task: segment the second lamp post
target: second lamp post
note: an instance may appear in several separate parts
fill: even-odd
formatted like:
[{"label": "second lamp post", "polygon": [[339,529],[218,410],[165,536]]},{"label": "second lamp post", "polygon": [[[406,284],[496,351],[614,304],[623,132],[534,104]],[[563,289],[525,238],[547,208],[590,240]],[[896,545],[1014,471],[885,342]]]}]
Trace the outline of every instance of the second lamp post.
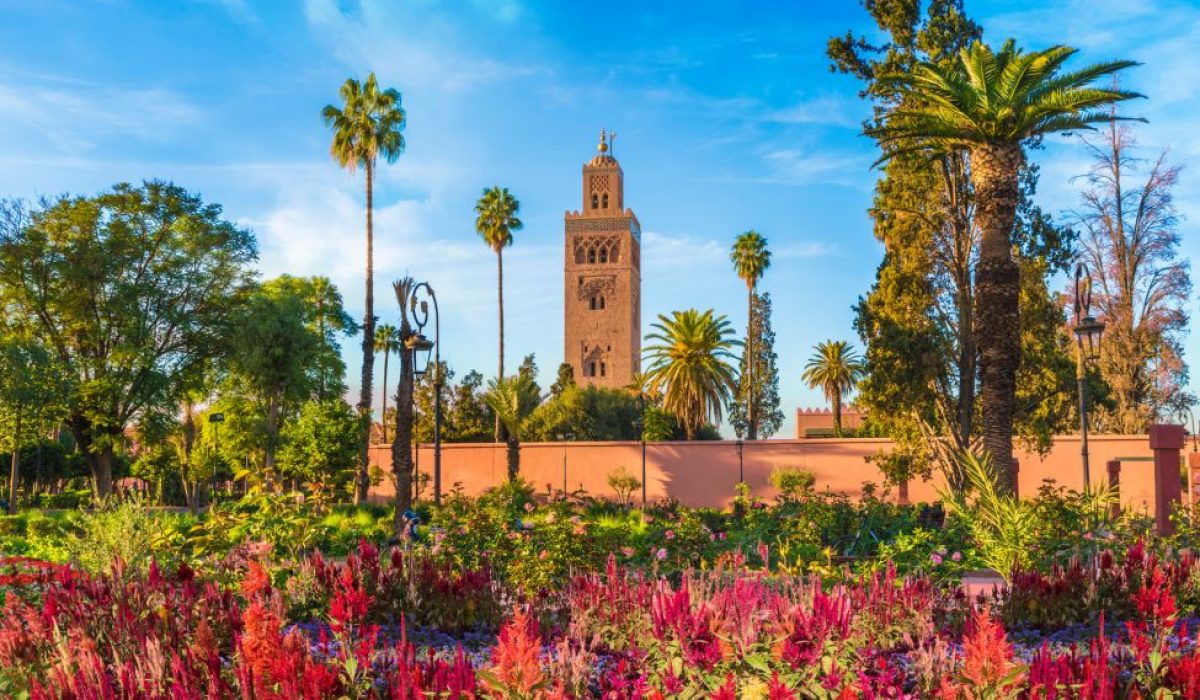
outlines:
[{"label": "second lamp post", "polygon": [[1075,288],[1074,311],[1076,324],[1073,330],[1076,340],[1076,375],[1078,391],[1081,435],[1081,452],[1084,489],[1088,488],[1090,484],[1088,440],[1088,414],[1086,372],[1087,364],[1099,360],[1102,336],[1105,328],[1104,323],[1098,321],[1090,314],[1092,283],[1087,266],[1081,263],[1075,268]]}]

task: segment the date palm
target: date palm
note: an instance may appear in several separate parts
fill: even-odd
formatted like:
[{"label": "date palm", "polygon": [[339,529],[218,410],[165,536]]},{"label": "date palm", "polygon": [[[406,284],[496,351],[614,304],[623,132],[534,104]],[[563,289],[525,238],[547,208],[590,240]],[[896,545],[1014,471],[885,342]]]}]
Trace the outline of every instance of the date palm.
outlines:
[{"label": "date palm", "polygon": [[661,393],[663,408],[678,419],[690,441],[707,421],[717,425],[721,419],[723,408],[730,400],[737,383],[736,373],[732,363],[736,358],[732,350],[742,344],[734,338],[734,331],[725,316],[715,316],[714,310],[699,310],[674,311],[670,317],[660,314],[646,338],[653,343],[644,348],[649,365],[646,373],[647,391]]},{"label": "date palm", "polygon": [[[485,190],[475,206],[476,220],[476,231],[497,257],[498,325],[499,344],[497,377],[504,378],[504,312],[503,289],[503,249],[513,243],[513,232],[523,229],[523,224],[518,217],[520,202],[505,188],[494,186]],[[500,421],[497,421],[496,439],[499,439]]]},{"label": "date palm", "polygon": [[810,388],[820,388],[830,403],[833,416],[835,435],[840,437],[842,433],[841,408],[844,397],[852,391],[865,374],[865,366],[861,358],[846,341],[838,341],[826,340],[816,346],[814,355],[810,358],[802,375],[803,379]]},{"label": "date palm", "polygon": [[1024,161],[1024,145],[1050,133],[1091,129],[1093,124],[1120,119],[1111,108],[1115,103],[1141,96],[1115,87],[1094,87],[1095,81],[1136,64],[1130,61],[1112,61],[1067,71],[1064,66],[1077,50],[1059,45],[1040,51],[1020,51],[1010,39],[997,51],[978,41],[960,51],[957,61],[917,64],[910,73],[885,76],[883,81],[897,88],[901,104],[868,132],[884,146],[883,161],[902,153],[968,151],[971,183],[974,189],[975,220],[980,233],[979,259],[976,265],[976,328],[981,360],[981,398],[984,447],[1001,476],[1000,489],[1011,493],[1014,483],[1012,455],[1016,373],[1019,361],[1019,273],[1012,252],[1012,235],[1019,195],[1019,174]]},{"label": "date palm", "polygon": [[387,443],[387,419],[388,371],[390,354],[400,353],[402,346],[399,331],[395,326],[388,324],[383,324],[375,328],[375,335],[374,348],[375,352],[382,353],[384,360],[383,368],[382,413],[381,425],[382,429],[382,441]]},{"label": "date palm", "polygon": [[514,376],[493,380],[483,398],[484,403],[491,409],[504,428],[507,451],[507,476],[509,481],[515,481],[519,476],[520,442],[524,437],[528,416],[538,407],[541,398],[532,377],[524,372]]},{"label": "date palm", "polygon": [[757,425],[754,369],[756,362],[753,343],[754,319],[754,302],[757,284],[769,266],[771,255],[765,237],[752,229],[736,237],[730,256],[737,276],[745,282],[748,292],[748,310],[745,355],[746,359],[745,368],[746,376],[742,378],[742,383],[745,388],[747,431],[747,440],[757,440]]},{"label": "date palm", "polygon": [[363,357],[360,394],[358,408],[364,427],[364,437],[356,478],[355,498],[357,503],[365,499],[368,485],[367,470],[371,409],[374,352],[373,235],[373,190],[377,159],[382,158],[389,163],[394,163],[404,150],[405,142],[402,132],[406,123],[406,116],[401,104],[401,94],[395,89],[380,89],[375,74],[371,73],[364,83],[350,78],[340,87],[342,106],[326,105],[322,111],[322,118],[333,134],[330,152],[339,165],[353,173],[359,168],[364,169],[366,192],[366,243],[365,300],[362,347]]}]

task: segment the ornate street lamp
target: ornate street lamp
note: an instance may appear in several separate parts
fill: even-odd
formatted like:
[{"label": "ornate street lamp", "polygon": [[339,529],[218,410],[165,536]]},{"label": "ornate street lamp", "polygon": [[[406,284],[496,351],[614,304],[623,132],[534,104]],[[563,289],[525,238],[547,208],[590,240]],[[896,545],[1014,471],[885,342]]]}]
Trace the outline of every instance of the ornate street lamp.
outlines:
[{"label": "ornate street lamp", "polygon": [[742,439],[738,438],[735,442],[735,448],[738,456],[739,464],[739,484],[744,483],[744,470],[743,457],[744,443]]},{"label": "ornate street lamp", "polygon": [[[410,308],[416,328],[413,336],[404,344],[416,353],[425,352],[425,368],[418,370],[418,362],[414,361],[414,373],[422,374],[429,369],[429,357],[431,349],[433,354],[433,380],[435,396],[434,419],[434,503],[440,506],[441,486],[441,424],[442,420],[441,393],[444,380],[440,360],[440,314],[435,292],[427,282],[420,282],[412,289]],[[430,302],[433,308],[433,323],[434,337],[432,341],[422,335],[422,331],[429,321],[429,312]],[[414,353],[414,360],[419,356]]]},{"label": "ornate street lamp", "polygon": [[562,460],[562,482],[563,500],[567,499],[568,493],[568,465],[567,442],[575,439],[575,434],[571,432],[565,433],[557,433],[555,437],[559,441],[563,443]]},{"label": "ornate street lamp", "polygon": [[642,508],[645,509],[647,498],[646,473],[646,439],[645,430],[646,410],[644,393],[639,392],[638,396],[639,410],[638,426],[639,430],[639,437],[641,445],[641,472]]},{"label": "ornate street lamp", "polygon": [[1087,266],[1081,262],[1075,268],[1075,290],[1074,309],[1076,324],[1073,330],[1076,340],[1076,375],[1078,391],[1081,432],[1081,452],[1083,471],[1083,482],[1085,490],[1090,484],[1088,444],[1086,367],[1089,362],[1095,362],[1100,358],[1101,343],[1105,325],[1090,314],[1092,282]]}]

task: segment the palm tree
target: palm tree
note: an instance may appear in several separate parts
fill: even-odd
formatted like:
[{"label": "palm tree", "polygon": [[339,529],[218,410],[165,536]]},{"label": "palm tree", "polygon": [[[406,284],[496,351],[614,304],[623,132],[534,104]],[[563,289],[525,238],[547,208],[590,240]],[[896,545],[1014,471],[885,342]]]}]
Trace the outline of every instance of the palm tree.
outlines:
[{"label": "palm tree", "polygon": [[706,422],[720,423],[723,408],[732,396],[737,380],[732,361],[736,358],[732,349],[742,344],[732,337],[734,332],[725,316],[716,316],[713,310],[701,311],[691,309],[673,312],[670,317],[660,314],[646,339],[655,342],[645,348],[648,364],[646,375],[649,391],[662,393],[662,408],[676,416],[691,441]]},{"label": "palm tree", "polygon": [[393,288],[400,311],[400,325],[395,334],[400,345],[399,354],[401,362],[400,377],[396,394],[395,430],[391,447],[391,460],[395,488],[393,525],[395,534],[400,535],[405,524],[403,515],[411,506],[416,467],[412,447],[414,414],[413,399],[413,353],[406,344],[415,334],[408,315],[416,280],[407,276],[393,282]]},{"label": "palm tree", "polygon": [[1093,124],[1119,119],[1111,105],[1141,95],[1118,89],[1093,87],[1094,81],[1136,64],[1130,61],[1112,61],[1065,72],[1063,65],[1078,51],[1064,46],[1023,53],[1009,39],[997,53],[979,41],[961,50],[957,61],[919,64],[907,73],[885,76],[883,81],[896,87],[902,102],[878,127],[866,130],[885,148],[881,162],[902,153],[962,151],[969,152],[976,224],[980,232],[979,260],[976,265],[976,328],[981,361],[981,394],[984,447],[1001,476],[1000,489],[1011,493],[1015,478],[1012,468],[1013,424],[1016,373],[1019,361],[1019,273],[1012,252],[1012,234],[1019,195],[1019,174],[1024,160],[1023,145],[1050,133],[1091,129]]},{"label": "palm tree", "polygon": [[510,377],[490,381],[489,389],[483,396],[483,401],[493,412],[504,428],[507,447],[507,475],[510,482],[516,480],[519,474],[520,442],[523,438],[528,417],[538,406],[541,400],[535,383],[531,376],[523,373]]},{"label": "palm tree", "polygon": [[[505,188],[494,186],[485,190],[475,206],[476,220],[476,231],[488,246],[497,254],[497,277],[499,332],[498,371],[496,377],[504,378],[504,319],[502,250],[513,243],[513,232],[523,229],[523,224],[517,215],[520,208],[520,202]],[[496,439],[498,439],[502,422],[497,418]]]},{"label": "palm tree", "polygon": [[769,266],[771,254],[767,247],[767,240],[755,230],[749,230],[738,236],[735,240],[730,256],[736,273],[746,284],[748,292],[748,310],[745,355],[746,359],[745,368],[746,376],[741,378],[746,395],[747,440],[757,440],[757,421],[754,388],[754,369],[756,362],[753,345],[754,315],[754,301],[757,284]]},{"label": "palm tree", "polygon": [[388,324],[377,326],[375,332],[374,351],[382,353],[384,357],[382,403],[382,441],[387,443],[387,424],[386,417],[388,386],[388,370],[390,354],[401,352],[402,344],[398,330],[395,326]]},{"label": "palm tree", "polygon": [[840,437],[842,433],[841,416],[841,409],[843,397],[852,391],[865,374],[865,366],[861,358],[846,341],[838,341],[826,340],[816,346],[814,355],[810,358],[802,375],[804,380],[810,388],[820,388],[830,402],[833,415],[835,435]]},{"label": "palm tree", "polygon": [[330,155],[343,167],[352,173],[359,167],[364,169],[366,185],[366,288],[362,347],[363,355],[360,396],[358,408],[365,430],[356,479],[356,503],[365,500],[368,484],[367,466],[371,412],[375,316],[373,310],[373,191],[376,160],[381,157],[388,163],[394,163],[404,150],[405,142],[402,132],[406,123],[405,113],[401,106],[401,94],[395,89],[380,89],[373,71],[364,83],[349,78],[341,87],[342,109],[330,104],[322,109],[322,119],[333,132]]}]

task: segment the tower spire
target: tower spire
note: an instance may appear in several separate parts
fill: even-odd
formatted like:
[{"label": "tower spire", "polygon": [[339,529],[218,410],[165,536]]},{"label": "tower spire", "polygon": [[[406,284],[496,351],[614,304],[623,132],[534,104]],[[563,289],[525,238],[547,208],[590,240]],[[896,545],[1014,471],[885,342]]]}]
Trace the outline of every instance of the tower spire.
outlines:
[{"label": "tower spire", "polygon": [[598,150],[601,154],[607,152],[608,148],[607,140],[606,129],[602,128],[600,134],[600,140],[598,146]]}]

